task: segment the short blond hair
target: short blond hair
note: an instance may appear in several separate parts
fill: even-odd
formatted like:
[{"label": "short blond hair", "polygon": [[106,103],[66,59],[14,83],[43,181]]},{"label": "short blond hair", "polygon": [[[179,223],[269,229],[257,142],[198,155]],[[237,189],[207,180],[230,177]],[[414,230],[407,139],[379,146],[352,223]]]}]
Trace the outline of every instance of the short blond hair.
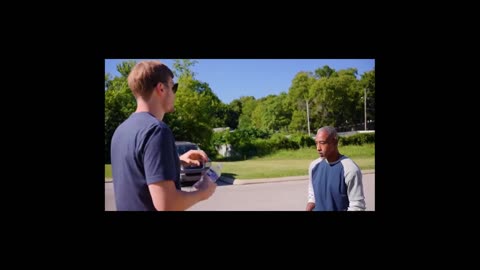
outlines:
[{"label": "short blond hair", "polygon": [[135,97],[141,96],[144,98],[149,99],[152,93],[155,86],[160,82],[167,83],[169,77],[173,78],[174,76],[173,72],[164,64],[159,61],[155,61],[142,61],[136,64],[133,68],[128,76],[128,85],[132,92]]}]

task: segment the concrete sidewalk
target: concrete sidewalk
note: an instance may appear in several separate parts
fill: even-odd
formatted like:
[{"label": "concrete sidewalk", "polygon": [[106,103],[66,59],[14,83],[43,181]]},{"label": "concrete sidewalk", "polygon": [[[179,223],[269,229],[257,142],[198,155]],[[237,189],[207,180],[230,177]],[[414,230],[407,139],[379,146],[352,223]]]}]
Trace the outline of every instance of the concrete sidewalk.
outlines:
[{"label": "concrete sidewalk", "polygon": [[[305,176],[292,176],[288,177],[272,178],[250,179],[234,179],[222,176],[220,177],[219,181],[221,181],[228,184],[235,185],[255,184],[259,183],[280,182],[289,181],[306,180],[308,179],[308,175],[303,175]],[[362,175],[375,173],[375,170],[366,170],[362,171]],[[110,178],[105,178],[105,182],[110,182],[113,180]]]}]

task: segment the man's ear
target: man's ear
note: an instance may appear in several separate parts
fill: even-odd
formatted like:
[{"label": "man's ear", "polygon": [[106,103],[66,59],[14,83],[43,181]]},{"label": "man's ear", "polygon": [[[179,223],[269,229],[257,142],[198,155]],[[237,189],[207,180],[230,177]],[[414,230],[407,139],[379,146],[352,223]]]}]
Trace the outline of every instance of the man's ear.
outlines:
[{"label": "man's ear", "polygon": [[158,91],[157,95],[158,94],[162,94],[160,93],[164,91],[163,84],[159,83],[155,86],[154,91]]}]

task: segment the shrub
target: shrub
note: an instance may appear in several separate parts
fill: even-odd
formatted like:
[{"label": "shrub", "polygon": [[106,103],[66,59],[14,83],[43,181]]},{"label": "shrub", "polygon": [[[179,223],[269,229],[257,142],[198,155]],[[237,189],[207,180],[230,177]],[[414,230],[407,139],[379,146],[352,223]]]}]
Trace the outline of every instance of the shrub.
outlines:
[{"label": "shrub", "polygon": [[292,134],[290,138],[291,141],[296,143],[299,147],[304,147],[302,148],[313,146],[315,146],[315,141],[313,138],[306,134],[300,133],[295,133],[297,134]]},{"label": "shrub", "polygon": [[358,134],[342,137],[344,136],[339,137],[339,145],[344,145],[342,146],[349,145],[362,145],[368,143],[375,143],[375,133],[358,133]]}]

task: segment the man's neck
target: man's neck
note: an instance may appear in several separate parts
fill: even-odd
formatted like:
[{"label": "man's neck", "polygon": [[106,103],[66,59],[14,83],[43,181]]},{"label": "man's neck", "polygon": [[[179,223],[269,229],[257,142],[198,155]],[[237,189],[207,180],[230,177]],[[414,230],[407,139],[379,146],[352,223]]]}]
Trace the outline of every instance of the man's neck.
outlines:
[{"label": "man's neck", "polygon": [[333,155],[328,158],[327,159],[328,162],[331,163],[338,161],[341,155],[339,152],[335,152],[337,153],[331,154]]},{"label": "man's neck", "polygon": [[158,120],[162,121],[165,113],[162,109],[146,102],[140,99],[138,100],[137,101],[137,108],[135,112],[147,112],[155,116]]}]

